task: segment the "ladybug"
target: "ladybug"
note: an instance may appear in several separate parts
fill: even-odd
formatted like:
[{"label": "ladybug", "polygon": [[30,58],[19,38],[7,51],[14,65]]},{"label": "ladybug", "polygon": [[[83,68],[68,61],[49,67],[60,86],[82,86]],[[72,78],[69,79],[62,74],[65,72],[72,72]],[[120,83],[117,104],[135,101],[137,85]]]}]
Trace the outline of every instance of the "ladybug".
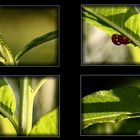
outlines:
[{"label": "ladybug", "polygon": [[112,36],[112,42],[117,45],[125,44],[125,45],[130,43],[131,42],[127,36],[114,34]]}]

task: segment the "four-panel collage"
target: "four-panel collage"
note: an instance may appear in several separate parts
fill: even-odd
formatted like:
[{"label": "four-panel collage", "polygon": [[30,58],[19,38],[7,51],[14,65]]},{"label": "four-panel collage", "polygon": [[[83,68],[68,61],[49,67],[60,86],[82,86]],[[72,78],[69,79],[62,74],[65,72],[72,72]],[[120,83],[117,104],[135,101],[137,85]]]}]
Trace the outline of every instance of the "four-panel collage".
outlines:
[{"label": "four-panel collage", "polygon": [[[60,137],[61,122],[60,121],[60,84],[61,75],[47,75],[42,76],[37,75],[31,76],[20,76],[16,75],[5,76],[1,75],[0,80],[0,136],[39,136]],[[59,22],[61,5],[47,5],[45,6],[0,6],[0,67],[10,66],[19,67],[28,67],[32,66],[39,67],[59,67],[60,63],[60,35]],[[140,75],[125,75],[117,74],[115,75],[95,74],[93,70],[93,74],[80,74],[80,125],[80,132],[79,136],[115,135],[136,135],[140,134],[140,111],[139,107],[140,103]],[[140,18],[140,5],[107,5],[81,4],[80,11],[81,17],[81,67],[91,66],[90,67],[106,66],[129,65],[131,66],[140,64],[140,28],[139,24]]]},{"label": "four-panel collage", "polygon": [[[81,136],[114,136],[139,135],[140,133],[140,75],[132,73],[128,74],[129,75],[120,72],[118,68],[129,66],[139,66],[140,62],[140,9],[140,5],[130,5],[125,4],[121,5],[117,4],[112,5],[106,4],[107,5],[89,4],[82,4],[81,7],[81,46],[81,66],[87,68],[87,72],[80,75],[80,100],[81,104],[80,113],[80,132]],[[105,72],[104,67],[111,69],[115,66],[116,70],[113,74]],[[96,72],[94,70],[95,67],[103,70],[101,74],[95,74]],[[90,70],[88,74],[88,68],[93,68],[92,75]],[[126,73],[130,70],[126,69]]]},{"label": "four-panel collage", "polygon": [[[12,66],[17,74],[15,75],[8,75],[9,73],[4,74],[6,75],[0,75],[0,136],[35,136],[60,137],[60,74],[50,74],[49,73],[39,75],[38,72],[34,75],[22,75],[24,74],[17,69],[26,67],[27,74],[29,69],[33,66],[35,72],[39,66],[41,72],[44,67],[50,67],[54,68],[58,67],[60,62],[59,57],[60,57],[59,53],[60,47],[59,40],[59,27],[60,7],[59,5],[29,6],[21,6],[23,5],[11,6],[0,6],[0,67],[5,67],[8,69]],[[21,75],[16,75],[19,73]]]}]

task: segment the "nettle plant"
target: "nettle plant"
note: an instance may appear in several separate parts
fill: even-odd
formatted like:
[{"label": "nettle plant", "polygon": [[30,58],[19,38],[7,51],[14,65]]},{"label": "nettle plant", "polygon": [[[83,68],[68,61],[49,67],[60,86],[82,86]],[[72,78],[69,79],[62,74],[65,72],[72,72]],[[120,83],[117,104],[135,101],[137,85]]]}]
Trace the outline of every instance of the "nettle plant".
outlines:
[{"label": "nettle plant", "polygon": [[[32,124],[33,114],[33,105],[34,99],[39,90],[47,80],[47,77],[41,77],[38,82],[36,86],[33,86],[33,82],[34,78],[32,77],[26,77],[12,78],[12,81],[10,77],[0,77],[0,118],[5,118],[9,119],[9,120],[15,129],[16,133],[18,136],[31,135],[41,135],[45,136],[46,135],[53,136],[57,136],[58,134],[58,107],[55,107],[53,110],[42,116],[33,124],[35,125]],[[17,107],[17,112],[19,113],[14,112],[16,111],[16,101],[19,99],[19,107]],[[10,135],[15,135],[11,129]],[[16,93],[17,95],[18,93],[19,97],[19,98],[15,98]],[[6,133],[5,131],[5,135],[9,135]]]},{"label": "nettle plant", "polygon": [[[5,77],[1,77],[0,80],[0,117],[8,118],[11,123],[15,129],[18,136],[19,135],[58,135],[58,108],[55,109],[43,116],[32,126],[33,104],[34,98],[38,91],[46,81],[48,79],[46,78],[42,78],[35,88],[32,85],[33,78],[31,77],[21,77],[20,80],[20,85],[19,89],[20,101],[19,114],[17,120],[15,118],[16,114],[15,116],[16,102],[14,92],[18,92],[13,90],[16,85],[11,84],[10,79],[11,78]],[[39,45],[40,44],[54,39],[57,38],[57,31],[53,31],[41,36],[36,38],[26,45],[25,48],[14,57],[13,56],[10,49],[2,37],[1,35],[0,38],[0,51],[1,53],[0,62],[4,64],[5,65],[10,65],[14,66],[18,64],[22,55],[26,53],[31,49]]]},{"label": "nettle plant", "polygon": [[[124,86],[126,87],[121,87],[117,89],[113,89],[106,91],[99,91],[89,95],[82,98],[82,128],[83,132],[88,127],[98,123],[107,123],[118,122],[129,118],[133,118],[140,117],[140,98],[139,100],[140,92],[140,88],[133,86],[135,87]],[[113,43],[117,45],[123,44],[128,46],[135,47],[140,47],[140,8],[136,6],[119,5],[113,6],[107,6],[95,5],[89,6],[83,5],[82,10],[82,12],[83,20],[99,28],[108,34],[112,40]]]}]

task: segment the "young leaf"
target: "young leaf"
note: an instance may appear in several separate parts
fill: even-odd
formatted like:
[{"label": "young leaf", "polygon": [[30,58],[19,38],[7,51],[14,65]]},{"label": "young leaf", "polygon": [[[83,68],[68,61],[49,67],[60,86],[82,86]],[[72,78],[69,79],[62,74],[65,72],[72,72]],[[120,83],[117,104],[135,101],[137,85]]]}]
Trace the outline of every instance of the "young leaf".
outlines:
[{"label": "young leaf", "polygon": [[53,136],[57,136],[58,134],[58,127],[59,129],[58,124],[59,116],[58,112],[58,108],[57,108],[52,111],[48,113],[44,116],[39,119],[34,125],[30,133],[30,135],[39,135],[48,136],[46,135]]},{"label": "young leaf", "polygon": [[83,6],[83,19],[93,25],[101,29],[111,36],[114,34],[121,34],[126,36],[133,42],[127,45],[129,46],[136,46],[140,47],[140,23],[140,13],[139,15],[135,8],[136,7],[130,6],[110,6],[104,5],[106,6]]},{"label": "young leaf", "polygon": [[4,64],[5,64],[5,59],[1,57],[0,58],[0,62]]},{"label": "young leaf", "polygon": [[85,128],[96,123],[116,122],[126,119],[140,117],[140,88],[135,87],[131,87],[123,86],[125,87],[116,88],[111,90],[107,90],[99,91],[84,97],[83,99],[82,97],[82,128]]},{"label": "young leaf", "polygon": [[15,112],[16,104],[15,98],[13,92],[11,88],[5,81],[1,76],[0,81],[0,118],[1,118],[5,117],[9,119],[10,123],[11,122],[15,129],[17,133],[18,134],[19,134],[19,130],[16,122],[13,118],[14,112]]},{"label": "young leaf", "polygon": [[2,116],[0,116],[0,117],[5,116],[4,112],[5,112],[11,116],[12,116],[14,112],[16,107],[16,103],[15,98],[13,92],[11,88],[5,81],[3,78],[0,78],[0,112]]},{"label": "young leaf", "polygon": [[4,76],[3,78],[6,82],[11,88],[14,94],[16,103],[16,109],[19,110],[20,98],[20,78],[16,77],[8,77]]},{"label": "young leaf", "polygon": [[14,58],[12,54],[10,49],[0,34],[0,52],[3,57],[3,59],[2,57],[0,61],[4,64],[7,65],[14,65]]},{"label": "young leaf", "polygon": [[15,94],[14,94],[16,97],[17,98],[16,103],[19,103],[20,87],[20,81],[19,83],[20,79],[21,78],[13,77],[5,77],[7,76],[3,77],[3,79],[8,83],[6,84],[10,84],[9,85],[12,89]]},{"label": "young leaf", "polygon": [[53,31],[51,32],[50,32],[46,34],[41,36],[34,39],[29,43],[28,43],[22,51],[17,54],[15,58],[16,62],[18,62],[19,58],[28,51],[34,47],[36,47],[36,46],[48,41],[52,40],[56,38],[57,38],[58,34],[58,31]]}]

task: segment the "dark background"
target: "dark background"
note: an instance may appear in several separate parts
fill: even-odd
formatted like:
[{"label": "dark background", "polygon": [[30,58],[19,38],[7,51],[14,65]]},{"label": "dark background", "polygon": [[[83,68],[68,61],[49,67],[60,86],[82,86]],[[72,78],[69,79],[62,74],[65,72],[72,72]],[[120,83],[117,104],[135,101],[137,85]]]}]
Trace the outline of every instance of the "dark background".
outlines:
[{"label": "dark background", "polygon": [[82,76],[81,79],[81,91],[82,97],[83,97],[94,92],[102,90],[109,90],[113,88],[116,88],[121,86],[126,85],[134,81],[135,80],[136,80],[140,79],[140,77],[138,76],[132,76],[118,75],[114,76],[110,75],[92,75],[90,76]]},{"label": "dark background", "polygon": [[[85,74],[119,74],[117,75],[123,74],[121,75],[130,74],[139,74],[140,70],[140,66],[94,66],[90,67],[86,66],[82,67],[81,64],[80,53],[81,41],[80,36],[81,32],[81,28],[80,23],[81,25],[80,17],[81,13],[80,12],[80,5],[83,3],[89,3],[91,2],[81,1],[82,2],[77,1],[77,3],[74,3],[74,1],[69,2],[67,1],[53,1],[47,2],[49,1],[44,2],[38,1],[39,2],[34,1],[34,4],[59,4],[61,5],[60,12],[61,17],[60,22],[60,45],[60,67],[45,67],[47,66],[41,67],[29,67],[31,66],[25,67],[0,67],[0,74],[3,75],[48,75],[46,74],[52,75],[52,74],[61,76],[60,79],[60,118],[61,122],[60,127],[61,128],[60,133],[62,139],[73,138],[80,138],[87,139],[87,137],[80,137],[80,93],[80,75]],[[89,84],[89,91],[91,91],[95,90],[95,89],[91,89],[92,83],[90,83]],[[96,90],[100,88],[100,87],[95,81],[95,83],[92,84],[96,84],[98,88],[97,87]],[[18,4],[11,1],[10,3],[14,4]],[[83,92],[87,89],[83,87]],[[102,77],[99,81],[103,81]],[[135,4],[135,1],[131,2]],[[111,82],[107,82],[105,83],[109,83]],[[118,3],[120,3],[119,0]],[[128,1],[125,2],[128,3]],[[31,4],[33,4],[32,1]],[[88,93],[88,91],[85,92]],[[88,82],[87,85],[88,87]]]}]

